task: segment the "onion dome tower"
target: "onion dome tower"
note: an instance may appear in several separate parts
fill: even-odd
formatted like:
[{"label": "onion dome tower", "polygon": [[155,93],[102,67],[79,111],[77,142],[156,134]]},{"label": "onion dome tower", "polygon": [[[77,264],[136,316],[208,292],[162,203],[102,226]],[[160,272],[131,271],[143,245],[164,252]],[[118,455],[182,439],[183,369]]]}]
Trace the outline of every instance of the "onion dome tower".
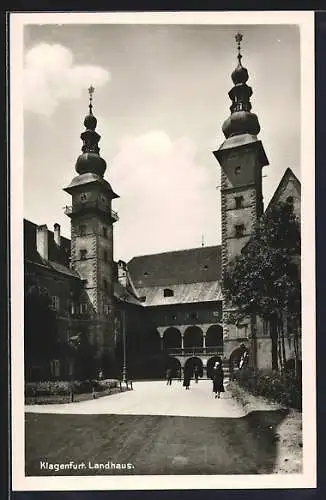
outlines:
[{"label": "onion dome tower", "polygon": [[224,123],[222,127],[223,132],[226,138],[237,135],[245,134],[249,134],[256,137],[260,131],[260,127],[257,115],[251,113],[251,107],[250,98],[252,95],[252,88],[246,84],[249,78],[247,69],[243,67],[241,61],[242,57],[241,52],[241,47],[242,35],[238,32],[235,38],[237,43],[238,53],[237,57],[238,61],[238,65],[232,73],[231,76],[234,86],[228,94],[232,102],[230,109],[231,111],[231,115]]},{"label": "onion dome tower", "polygon": [[[237,45],[237,66],[231,75],[233,86],[228,95],[232,102],[230,109],[231,115],[224,121],[222,128],[225,140],[214,154],[221,168],[222,267],[222,280],[229,263],[238,255],[253,235],[257,221],[263,213],[262,178],[262,167],[269,164],[262,143],[257,137],[260,131],[260,125],[256,114],[251,112],[251,104],[252,88],[246,84],[250,78],[247,69],[242,65],[241,44],[243,37],[241,33],[237,33],[235,37]],[[249,330],[248,324],[241,329],[237,326],[229,322],[231,308],[223,301],[224,352],[227,358],[240,341],[246,343]]]},{"label": "onion dome tower", "polygon": [[[71,206],[66,206],[65,213],[71,218],[71,266],[79,275],[85,284],[84,293],[86,301],[83,306],[82,311],[83,320],[89,319],[88,329],[91,343],[94,339],[99,356],[113,349],[114,298],[113,281],[114,277],[113,246],[113,223],[118,220],[118,216],[111,208],[112,200],[119,197],[113,190],[110,184],[103,178],[106,170],[106,162],[100,155],[99,143],[100,135],[96,132],[97,120],[93,113],[93,100],[94,86],[89,87],[89,112],[84,120],[85,131],[81,133],[82,145],[82,153],[77,158],[75,169],[78,175],[74,177],[68,187],[63,189],[72,197]],[[88,323],[84,321],[84,326]]]}]

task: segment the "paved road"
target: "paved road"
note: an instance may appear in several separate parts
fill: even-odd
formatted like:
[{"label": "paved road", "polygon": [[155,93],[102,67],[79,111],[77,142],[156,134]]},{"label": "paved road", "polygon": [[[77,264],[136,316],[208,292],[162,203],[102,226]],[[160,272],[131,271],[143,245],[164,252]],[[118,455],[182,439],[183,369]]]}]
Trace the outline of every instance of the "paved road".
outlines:
[{"label": "paved road", "polygon": [[[166,386],[164,381],[138,382],[134,383],[134,390],[84,402],[56,405],[43,405],[27,406],[25,419],[26,455],[26,472],[27,476],[52,475],[136,474],[266,474],[273,472],[278,457],[277,428],[285,416],[277,411],[259,411],[244,415],[242,409],[231,397],[227,390],[221,399],[214,399],[210,381],[201,381],[197,384],[192,384],[190,390],[186,391],[180,382],[173,382],[173,386]],[[49,464],[84,464],[83,469],[55,470],[41,468],[45,457]],[[122,464],[132,464],[132,468],[122,472],[111,467],[111,462]],[[93,464],[109,464],[110,468],[94,468]]]},{"label": "paved road", "polygon": [[244,415],[242,408],[235,401],[227,391],[218,400],[213,397],[211,380],[200,380],[197,385],[193,381],[188,392],[179,381],[173,381],[172,386],[167,386],[165,381],[142,381],[133,383],[134,390],[83,402],[63,404],[41,405],[30,405],[25,407],[25,412],[38,413],[101,414],[143,415],[190,416],[195,417],[238,418]]}]

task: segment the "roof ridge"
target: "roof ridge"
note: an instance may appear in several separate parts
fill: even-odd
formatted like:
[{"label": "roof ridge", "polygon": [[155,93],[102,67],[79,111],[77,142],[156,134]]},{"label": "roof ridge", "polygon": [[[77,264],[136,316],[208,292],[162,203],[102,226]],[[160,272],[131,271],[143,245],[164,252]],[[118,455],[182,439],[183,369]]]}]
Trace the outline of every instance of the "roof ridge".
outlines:
[{"label": "roof ridge", "polygon": [[195,250],[209,249],[216,248],[221,248],[221,244],[217,245],[212,245],[201,247],[203,246],[198,247],[194,247],[177,250],[173,250],[160,252],[154,253],[137,255],[133,257],[129,260],[129,264],[133,259],[142,258],[140,257],[158,256],[168,254],[172,254],[185,252]]}]

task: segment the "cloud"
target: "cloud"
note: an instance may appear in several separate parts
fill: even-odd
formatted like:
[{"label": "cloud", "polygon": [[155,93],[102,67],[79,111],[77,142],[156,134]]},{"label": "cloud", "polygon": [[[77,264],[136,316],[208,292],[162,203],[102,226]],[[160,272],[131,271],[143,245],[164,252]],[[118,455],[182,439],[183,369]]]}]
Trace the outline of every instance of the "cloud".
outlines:
[{"label": "cloud", "polygon": [[115,243],[120,255],[115,256],[128,260],[133,255],[199,246],[201,241],[201,234],[206,232],[207,228],[212,226],[212,218],[215,219],[217,206],[215,184],[210,170],[196,162],[196,146],[189,138],[183,137],[173,140],[163,131],[156,130],[137,136],[124,138],[120,144],[120,150],[110,163],[108,177],[113,188],[122,197],[114,203],[120,218],[115,231]]},{"label": "cloud", "polygon": [[84,90],[92,84],[96,87],[102,86],[109,81],[110,75],[108,71],[102,67],[96,66],[78,65],[74,64],[74,54],[67,48],[58,44],[48,45],[50,44],[41,43],[31,48],[25,55],[24,80],[24,105],[25,109],[34,113],[49,116],[54,112],[60,102],[79,98]]}]

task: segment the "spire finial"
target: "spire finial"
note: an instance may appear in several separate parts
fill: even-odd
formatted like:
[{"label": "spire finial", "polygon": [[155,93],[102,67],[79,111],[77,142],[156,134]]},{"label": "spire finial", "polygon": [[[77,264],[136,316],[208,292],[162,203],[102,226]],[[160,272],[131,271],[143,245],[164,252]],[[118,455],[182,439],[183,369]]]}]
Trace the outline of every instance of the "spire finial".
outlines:
[{"label": "spire finial", "polygon": [[241,42],[243,38],[243,35],[239,32],[235,35],[235,39],[237,43],[238,56],[237,56],[239,63],[240,67],[241,65],[241,61],[242,57],[241,52]]},{"label": "spire finial", "polygon": [[93,96],[95,89],[92,84],[91,84],[89,88],[88,87],[89,97],[89,111],[92,116],[92,112],[93,104],[92,106]]}]

